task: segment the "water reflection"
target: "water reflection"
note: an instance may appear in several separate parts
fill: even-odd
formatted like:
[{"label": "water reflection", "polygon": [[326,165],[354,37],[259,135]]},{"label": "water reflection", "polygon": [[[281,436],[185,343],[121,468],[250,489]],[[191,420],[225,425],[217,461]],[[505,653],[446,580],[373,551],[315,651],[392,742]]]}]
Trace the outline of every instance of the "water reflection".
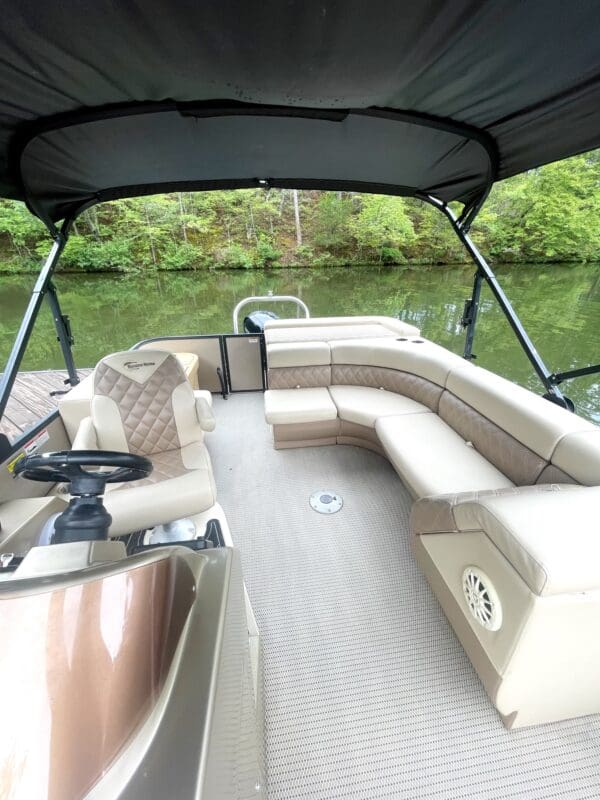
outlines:
[{"label": "water reflection", "polygon": [[[56,281],[65,313],[70,315],[76,340],[75,356],[78,366],[92,366],[104,353],[129,346],[138,339],[167,334],[227,332],[232,330],[231,312],[238,301],[247,296],[269,292],[297,295],[307,302],[313,315],[394,314],[418,326],[426,336],[456,352],[462,351],[464,336],[459,324],[465,298],[471,293],[472,267],[449,267],[343,268],[234,272],[160,273],[147,279],[124,276],[88,275],[59,275]],[[504,287],[549,368],[558,372],[600,361],[600,265],[510,265],[496,268]],[[479,363],[539,392],[541,386],[495,301],[485,288],[474,349]],[[0,282],[0,359],[5,362],[33,283],[33,277],[3,277]],[[62,363],[49,312],[45,310],[33,335],[23,369],[58,368]],[[563,385],[581,413],[600,422],[600,383],[597,374]],[[294,306],[282,307],[279,314],[296,314]]]}]

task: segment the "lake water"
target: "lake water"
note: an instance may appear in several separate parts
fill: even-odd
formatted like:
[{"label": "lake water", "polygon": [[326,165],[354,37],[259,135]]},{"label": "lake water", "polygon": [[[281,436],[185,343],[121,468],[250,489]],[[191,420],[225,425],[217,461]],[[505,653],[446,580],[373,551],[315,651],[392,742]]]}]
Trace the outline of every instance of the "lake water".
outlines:
[{"label": "lake water", "polygon": [[[397,316],[420,327],[423,335],[460,354],[465,338],[459,324],[465,298],[470,295],[473,267],[436,267],[346,268],[160,273],[144,279],[130,276],[57,274],[56,282],[64,313],[70,314],[75,340],[74,355],[77,366],[92,366],[106,352],[125,348],[142,339],[162,335],[232,332],[232,309],[243,297],[268,293],[297,295],[307,303],[313,316],[381,314]],[[502,284],[548,367],[555,372],[600,362],[600,265],[512,265],[495,267]],[[484,288],[474,349],[478,363],[537,391],[542,388],[489,290]],[[0,281],[0,363],[5,363],[33,284],[33,276],[1,276]],[[21,369],[61,368],[62,362],[49,311],[43,309]],[[575,401],[578,412],[600,423],[600,376],[594,375],[564,383],[563,390]],[[296,312],[290,306],[276,309],[281,316]]]}]

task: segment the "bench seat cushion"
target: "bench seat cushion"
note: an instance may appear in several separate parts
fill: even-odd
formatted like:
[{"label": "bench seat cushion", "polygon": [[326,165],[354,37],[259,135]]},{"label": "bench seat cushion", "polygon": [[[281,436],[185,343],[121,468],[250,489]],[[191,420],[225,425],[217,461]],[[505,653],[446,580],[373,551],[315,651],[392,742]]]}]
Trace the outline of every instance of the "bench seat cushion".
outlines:
[{"label": "bench seat cushion", "polygon": [[283,425],[316,422],[337,419],[337,409],[326,387],[320,388],[280,389],[266,391],[264,396],[265,408],[265,416],[267,423],[274,425]]},{"label": "bench seat cushion", "polygon": [[421,337],[406,337],[369,339],[365,340],[337,341],[331,342],[331,362],[335,365],[358,365],[364,367],[376,367],[396,370],[419,376],[443,388],[452,369],[469,369],[471,364],[455,354],[440,346]]},{"label": "bench seat cushion", "polygon": [[411,492],[418,498],[432,495],[506,488],[514,485],[510,480],[491,464],[442,420],[436,414],[417,413],[383,417],[377,420],[375,428],[379,438],[391,462]]},{"label": "bench seat cushion", "polygon": [[268,345],[281,342],[308,341],[318,341],[327,342],[343,339],[352,339],[381,337],[418,336],[420,331],[413,326],[394,318],[379,316],[367,316],[363,317],[329,317],[298,319],[280,319],[267,321],[265,325],[265,340]]},{"label": "bench seat cushion", "polygon": [[446,382],[447,390],[506,432],[523,445],[546,461],[550,461],[558,444],[566,435],[578,432],[590,433],[598,429],[593,424],[522,387],[483,368],[469,365],[451,371]]},{"label": "bench seat cushion", "polygon": [[368,427],[374,428],[377,418],[392,415],[422,413],[432,413],[428,407],[405,396],[385,390],[361,386],[339,385],[329,387],[330,394],[337,408],[340,419]]},{"label": "bench seat cushion", "polygon": [[331,357],[329,344],[325,342],[299,341],[297,342],[275,343],[267,345],[267,356],[269,368],[281,368],[330,365]]}]

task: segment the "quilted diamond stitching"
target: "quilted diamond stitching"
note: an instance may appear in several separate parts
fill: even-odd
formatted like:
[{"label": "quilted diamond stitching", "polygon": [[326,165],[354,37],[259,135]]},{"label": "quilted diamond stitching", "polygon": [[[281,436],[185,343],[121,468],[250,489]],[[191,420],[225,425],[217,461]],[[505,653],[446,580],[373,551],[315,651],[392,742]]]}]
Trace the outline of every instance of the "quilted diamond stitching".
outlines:
[{"label": "quilted diamond stitching", "polygon": [[329,365],[322,365],[320,366],[304,366],[300,367],[270,368],[268,371],[268,378],[269,388],[276,389],[287,389],[299,387],[305,388],[326,387],[330,385],[331,369]]},{"label": "quilted diamond stitching", "polygon": [[534,484],[547,464],[545,460],[509,434],[486,417],[447,390],[441,398],[439,406],[439,416],[461,436],[472,443],[477,450],[511,480],[519,486],[526,486]]},{"label": "quilted diamond stitching", "polygon": [[429,407],[436,412],[443,389],[433,382],[413,374],[388,368],[365,365],[333,364],[332,369],[332,385],[355,385],[386,389],[406,396]]},{"label": "quilted diamond stitching", "polygon": [[153,471],[147,478],[131,483],[124,483],[112,491],[117,491],[128,488],[156,484],[169,479],[175,478],[193,471],[186,468],[183,463],[180,449],[159,453],[155,453],[151,455],[150,459],[153,465]]},{"label": "quilted diamond stitching", "polygon": [[175,359],[168,358],[144,384],[139,384],[123,375],[104,363],[99,364],[95,378],[95,394],[111,398],[118,406],[126,438],[130,451],[142,455],[149,455],[179,448],[180,444],[172,406],[172,394],[175,388],[186,380]]}]

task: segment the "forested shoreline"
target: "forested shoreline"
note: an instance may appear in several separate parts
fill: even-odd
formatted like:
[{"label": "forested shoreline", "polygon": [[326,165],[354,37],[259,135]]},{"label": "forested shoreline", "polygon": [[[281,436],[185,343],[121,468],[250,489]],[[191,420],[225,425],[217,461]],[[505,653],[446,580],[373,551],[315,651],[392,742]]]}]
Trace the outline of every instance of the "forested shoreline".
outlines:
[{"label": "forested shoreline", "polygon": [[[443,215],[417,200],[354,193],[256,189],[158,195],[103,204],[87,210],[76,222],[62,258],[62,271],[135,273],[142,269],[169,270],[240,269],[290,267],[321,267],[347,265],[448,264],[463,263],[467,257]],[[535,263],[600,261],[600,150],[518,175],[495,186],[472,230],[474,240],[493,261]],[[36,270],[49,245],[48,233],[21,203],[4,200],[0,202],[0,272],[15,273]]]}]

